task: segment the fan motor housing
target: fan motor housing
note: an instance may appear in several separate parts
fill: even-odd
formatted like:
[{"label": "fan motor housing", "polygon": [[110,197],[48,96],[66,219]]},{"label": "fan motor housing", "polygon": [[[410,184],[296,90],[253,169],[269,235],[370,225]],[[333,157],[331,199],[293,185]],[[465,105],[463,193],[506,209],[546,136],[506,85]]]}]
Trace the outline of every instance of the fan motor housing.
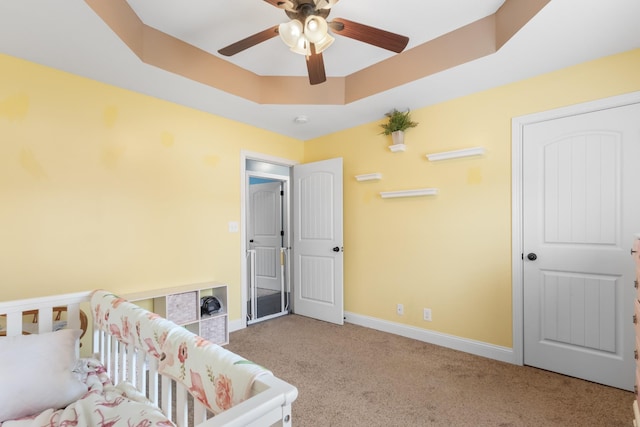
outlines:
[{"label": "fan motor housing", "polygon": [[307,17],[313,15],[319,16],[325,19],[329,14],[331,9],[316,9],[315,4],[311,1],[298,0],[293,2],[297,4],[294,10],[285,10],[285,12],[290,19],[295,19],[300,21],[304,23]]}]

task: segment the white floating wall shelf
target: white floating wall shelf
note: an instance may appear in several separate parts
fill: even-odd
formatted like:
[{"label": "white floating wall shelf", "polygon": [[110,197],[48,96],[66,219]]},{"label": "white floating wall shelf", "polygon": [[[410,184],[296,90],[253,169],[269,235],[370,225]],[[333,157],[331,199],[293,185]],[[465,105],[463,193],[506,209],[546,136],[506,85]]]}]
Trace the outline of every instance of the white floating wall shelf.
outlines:
[{"label": "white floating wall shelf", "polygon": [[368,174],[356,175],[355,177],[357,181],[361,181],[378,180],[382,179],[382,174],[380,173],[372,173]]},{"label": "white floating wall shelf", "polygon": [[475,156],[482,155],[485,153],[485,149],[482,147],[474,147],[465,149],[443,152],[428,154],[425,156],[431,161],[436,161],[457,158]]},{"label": "white floating wall shelf", "polygon": [[435,188],[424,188],[422,189],[417,189],[396,191],[382,192],[380,194],[382,198],[388,198],[411,197],[436,195],[439,189]]},{"label": "white floating wall shelf", "polygon": [[395,152],[402,152],[406,151],[406,145],[404,144],[395,144],[389,146],[390,151]]}]

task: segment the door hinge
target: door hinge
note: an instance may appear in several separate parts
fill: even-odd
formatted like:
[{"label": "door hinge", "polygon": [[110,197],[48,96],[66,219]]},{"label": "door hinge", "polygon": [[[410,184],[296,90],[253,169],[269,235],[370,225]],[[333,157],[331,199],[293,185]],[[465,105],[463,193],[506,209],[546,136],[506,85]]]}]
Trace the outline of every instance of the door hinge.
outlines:
[{"label": "door hinge", "polygon": [[285,235],[283,234],[285,234],[283,230],[281,230],[280,235],[283,236]]},{"label": "door hinge", "polygon": [[284,196],[284,192],[282,189],[280,192],[280,196]]}]

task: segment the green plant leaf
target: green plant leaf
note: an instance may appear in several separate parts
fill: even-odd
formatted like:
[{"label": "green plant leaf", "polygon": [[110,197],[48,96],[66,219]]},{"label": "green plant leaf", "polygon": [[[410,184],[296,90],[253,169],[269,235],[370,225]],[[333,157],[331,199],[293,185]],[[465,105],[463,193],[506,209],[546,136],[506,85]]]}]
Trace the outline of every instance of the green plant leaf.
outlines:
[{"label": "green plant leaf", "polygon": [[381,134],[389,135],[396,131],[405,131],[418,125],[418,123],[411,120],[410,111],[402,112],[394,108],[393,110],[385,114],[388,119],[386,123],[381,124],[380,126],[383,130]]}]

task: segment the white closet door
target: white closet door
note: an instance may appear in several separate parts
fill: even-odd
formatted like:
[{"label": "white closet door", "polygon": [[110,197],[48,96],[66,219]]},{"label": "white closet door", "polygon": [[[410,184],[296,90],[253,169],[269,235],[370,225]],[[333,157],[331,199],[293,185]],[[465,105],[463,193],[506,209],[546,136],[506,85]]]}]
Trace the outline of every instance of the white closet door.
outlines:
[{"label": "white closet door", "polygon": [[526,125],[524,129],[523,164],[524,322],[524,360],[525,364],[632,391],[634,382],[634,336],[633,332],[634,268],[629,253],[634,233],[640,231],[640,186],[636,183],[640,157],[640,105],[636,104]]}]

